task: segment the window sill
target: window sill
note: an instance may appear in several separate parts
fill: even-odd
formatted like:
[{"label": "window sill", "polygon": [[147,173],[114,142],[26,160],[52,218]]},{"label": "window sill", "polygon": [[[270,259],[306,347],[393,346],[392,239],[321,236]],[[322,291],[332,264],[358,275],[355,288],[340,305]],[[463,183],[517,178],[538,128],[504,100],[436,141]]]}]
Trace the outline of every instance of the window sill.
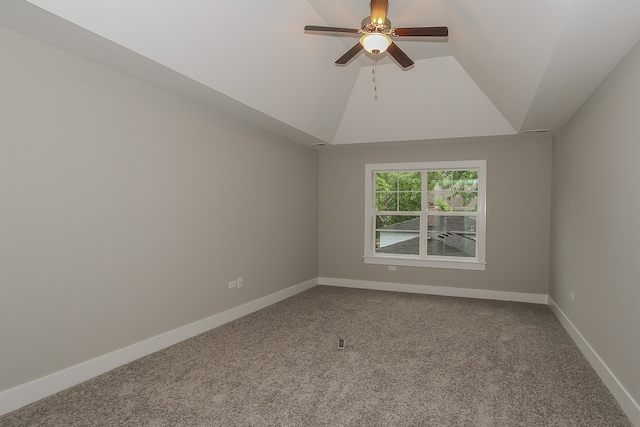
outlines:
[{"label": "window sill", "polygon": [[455,259],[439,260],[411,258],[391,256],[364,256],[364,260],[365,264],[392,265],[403,266],[424,267],[450,269],[469,270],[484,271],[486,266],[486,262],[482,262],[475,260],[459,260]]}]

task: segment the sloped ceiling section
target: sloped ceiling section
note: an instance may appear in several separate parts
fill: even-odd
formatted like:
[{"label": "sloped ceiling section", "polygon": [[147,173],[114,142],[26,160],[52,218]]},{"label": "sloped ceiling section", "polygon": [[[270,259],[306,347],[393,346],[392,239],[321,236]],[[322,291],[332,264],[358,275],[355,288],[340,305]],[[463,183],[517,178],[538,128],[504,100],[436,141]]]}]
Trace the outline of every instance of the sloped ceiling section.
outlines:
[{"label": "sloped ceiling section", "polygon": [[[260,2],[252,0],[236,0],[229,2],[202,0],[145,0],[141,1],[119,0],[64,0],[60,1],[30,1],[34,4],[78,25],[253,108],[323,140],[332,140],[357,74],[357,69],[340,69],[321,59],[324,55],[309,56],[300,22],[316,21],[320,18],[308,2],[295,0]],[[340,51],[339,40],[327,40],[327,44],[318,47],[320,52],[333,46],[332,52]],[[321,114],[322,120],[315,119]]]},{"label": "sloped ceiling section", "polygon": [[[421,40],[413,38],[396,39],[396,43],[417,63],[410,69],[402,71],[386,53],[375,60],[376,93],[372,82],[373,57],[363,51],[347,66],[336,66],[333,62],[358,41],[358,37],[305,34],[302,27],[308,24],[357,28],[369,12],[368,0],[236,0],[232,1],[206,0],[3,0],[4,22],[19,18],[26,23],[24,5],[35,6],[85,31],[87,56],[96,57],[90,39],[97,36],[193,83],[184,94],[207,104],[207,98],[234,100],[236,114],[252,116],[272,130],[303,143],[310,141],[331,144],[371,143],[521,134],[526,129],[549,128],[549,137],[565,123],[640,37],[640,0],[548,0],[526,1],[500,0],[390,0],[388,16],[394,27],[449,26],[448,39]],[[119,69],[132,69],[125,55],[107,64]],[[37,30],[44,42],[51,42],[41,28]],[[135,77],[146,78],[140,71]]]},{"label": "sloped ceiling section", "polygon": [[412,71],[402,71],[395,63],[376,67],[374,84],[371,66],[362,68],[346,109],[335,139],[334,144],[361,143],[384,141],[401,141],[515,134],[514,129],[452,56],[418,60]]}]

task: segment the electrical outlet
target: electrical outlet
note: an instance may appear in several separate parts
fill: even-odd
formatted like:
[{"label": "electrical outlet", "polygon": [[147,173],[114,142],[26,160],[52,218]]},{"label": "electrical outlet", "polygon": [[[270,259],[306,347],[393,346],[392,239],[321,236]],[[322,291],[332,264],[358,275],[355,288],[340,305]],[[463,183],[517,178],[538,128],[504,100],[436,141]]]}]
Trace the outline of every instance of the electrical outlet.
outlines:
[{"label": "electrical outlet", "polygon": [[229,282],[228,287],[229,285],[229,289],[236,288],[237,286],[238,285],[236,280]]},{"label": "electrical outlet", "polygon": [[573,291],[572,291],[568,294],[570,295],[570,299],[573,301],[575,300],[575,296]]},{"label": "electrical outlet", "polygon": [[396,266],[389,266],[388,269],[390,271],[396,271]]},{"label": "electrical outlet", "polygon": [[237,287],[239,288],[243,287],[243,281],[242,277],[239,277],[237,280]]}]

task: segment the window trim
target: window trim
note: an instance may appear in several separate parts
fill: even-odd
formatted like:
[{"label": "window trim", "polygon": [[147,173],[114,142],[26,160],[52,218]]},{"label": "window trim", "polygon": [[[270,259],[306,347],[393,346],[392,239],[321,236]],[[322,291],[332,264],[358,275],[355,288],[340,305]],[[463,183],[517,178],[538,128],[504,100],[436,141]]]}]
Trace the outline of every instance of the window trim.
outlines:
[{"label": "window trim", "polygon": [[[464,161],[409,162],[403,163],[387,163],[365,164],[365,180],[364,263],[371,264],[409,266],[471,270],[485,270],[486,262],[486,160],[469,160]],[[478,169],[478,202],[476,235],[477,243],[475,258],[464,258],[454,257],[387,254],[375,254],[375,191],[374,178],[376,172],[397,171],[458,170],[467,170],[469,169]],[[421,221],[421,237],[426,233],[426,221]],[[426,217],[429,213],[423,208],[421,215]],[[427,196],[423,195],[422,200],[426,202]]]}]

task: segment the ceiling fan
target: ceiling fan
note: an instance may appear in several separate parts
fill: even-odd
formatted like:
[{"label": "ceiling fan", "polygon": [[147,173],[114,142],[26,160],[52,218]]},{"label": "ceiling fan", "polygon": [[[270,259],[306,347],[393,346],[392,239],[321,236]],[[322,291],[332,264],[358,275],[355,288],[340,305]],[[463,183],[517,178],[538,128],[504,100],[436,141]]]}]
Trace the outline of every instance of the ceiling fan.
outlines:
[{"label": "ceiling fan", "polygon": [[407,68],[415,64],[393,41],[390,37],[448,37],[448,27],[423,27],[391,28],[391,22],[386,18],[388,7],[388,0],[371,0],[370,4],[371,10],[371,15],[363,20],[360,29],[355,29],[309,25],[304,27],[304,31],[343,33],[347,33],[361,36],[360,41],[334,63],[341,65],[346,64],[363,49],[375,55],[388,51],[391,56],[399,63],[402,68]]}]

